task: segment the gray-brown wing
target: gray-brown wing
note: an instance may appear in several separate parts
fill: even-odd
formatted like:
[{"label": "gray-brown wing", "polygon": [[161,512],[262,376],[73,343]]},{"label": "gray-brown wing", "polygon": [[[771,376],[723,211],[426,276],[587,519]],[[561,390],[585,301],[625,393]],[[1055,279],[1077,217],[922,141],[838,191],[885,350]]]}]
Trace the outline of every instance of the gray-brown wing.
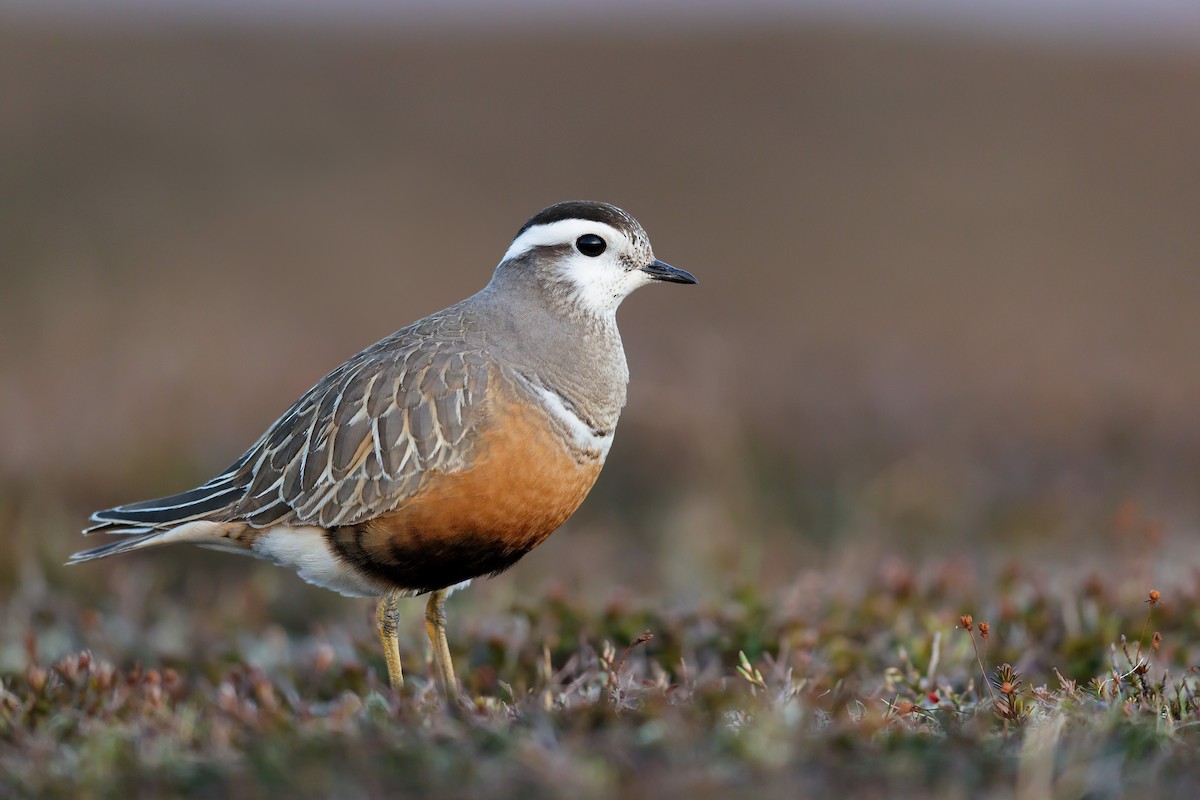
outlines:
[{"label": "gray-brown wing", "polygon": [[457,337],[431,336],[415,326],[373,346],[334,371],[295,404],[261,439],[246,466],[249,487],[231,514],[258,527],[276,524],[314,524],[326,527],[354,524],[393,510],[416,491],[430,471],[457,472],[471,464],[470,433],[482,417],[490,377],[488,361],[478,348],[472,349]]}]

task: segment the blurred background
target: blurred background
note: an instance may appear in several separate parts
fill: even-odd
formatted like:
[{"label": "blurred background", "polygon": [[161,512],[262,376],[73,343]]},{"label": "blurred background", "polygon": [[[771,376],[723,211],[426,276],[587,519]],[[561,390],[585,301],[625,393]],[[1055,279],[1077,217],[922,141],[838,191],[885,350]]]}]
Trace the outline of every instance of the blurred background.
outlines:
[{"label": "blurred background", "polygon": [[58,588],[85,605],[154,617],[153,597],[208,607],[230,587],[250,587],[285,624],[352,617],[369,637],[367,605],[340,600],[264,564],[194,551],[163,551],[63,570],[91,509],[182,490],[222,470],[303,390],[359,348],[482,287],[519,225],[541,207],[566,198],[604,199],[630,210],[650,231],[658,257],[697,273],[701,286],[644,289],[619,312],[633,379],[610,463],[578,516],[516,568],[453,601],[478,606],[537,599],[558,585],[677,604],[715,602],[740,586],[809,587],[823,575],[891,582],[938,562],[967,577],[1017,561],[1059,572],[1141,570],[1148,581],[1184,580],[1200,562],[1200,157],[1200,13],[1192,2],[895,2],[617,3],[249,2],[0,0],[0,533],[6,594]]}]

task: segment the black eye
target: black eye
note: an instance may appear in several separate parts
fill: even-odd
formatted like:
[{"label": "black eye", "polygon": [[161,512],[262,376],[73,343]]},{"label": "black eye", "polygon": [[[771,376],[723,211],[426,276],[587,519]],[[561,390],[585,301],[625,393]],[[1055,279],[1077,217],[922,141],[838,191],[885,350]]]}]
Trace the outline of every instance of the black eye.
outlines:
[{"label": "black eye", "polygon": [[602,254],[605,250],[607,246],[605,240],[598,236],[593,234],[586,234],[576,239],[576,246],[579,251],[586,256],[591,257],[596,257]]}]

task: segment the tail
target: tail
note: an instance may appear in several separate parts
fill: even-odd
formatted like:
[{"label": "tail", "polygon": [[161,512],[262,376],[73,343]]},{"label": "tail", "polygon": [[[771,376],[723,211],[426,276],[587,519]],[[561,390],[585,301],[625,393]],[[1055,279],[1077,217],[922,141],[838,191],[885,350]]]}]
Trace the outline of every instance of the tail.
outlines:
[{"label": "tail", "polygon": [[74,553],[65,564],[73,565],[122,553],[156,546],[155,540],[163,534],[160,530],[148,533],[143,533],[119,540],[110,542],[101,546]]},{"label": "tail", "polygon": [[123,553],[178,543],[190,543],[210,546],[226,541],[228,532],[237,524],[225,523],[210,520],[195,520],[169,529],[125,528],[106,532],[125,534],[124,537],[97,547],[75,553],[67,560],[66,565],[77,564]]},{"label": "tail", "polygon": [[210,540],[222,527],[220,523],[210,521],[212,517],[227,509],[245,495],[248,478],[243,469],[255,452],[253,447],[221,474],[195,489],[163,498],[132,503],[93,513],[90,518],[91,526],[82,531],[85,535],[96,533],[121,534],[125,539],[76,553],[66,563],[73,564],[136,550],[182,541]]}]

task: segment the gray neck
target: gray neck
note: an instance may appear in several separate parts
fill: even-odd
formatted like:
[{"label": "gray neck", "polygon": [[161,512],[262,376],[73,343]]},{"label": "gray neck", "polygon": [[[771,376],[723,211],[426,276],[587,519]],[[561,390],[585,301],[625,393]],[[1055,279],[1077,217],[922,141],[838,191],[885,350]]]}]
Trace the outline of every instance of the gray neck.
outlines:
[{"label": "gray neck", "polygon": [[569,409],[597,432],[611,432],[625,403],[628,370],[622,343],[614,315],[602,317],[571,301],[569,287],[563,284],[544,284],[526,272],[501,267],[486,288],[470,299],[474,312],[487,322],[479,328],[486,332],[488,348],[527,380],[560,396]]}]

